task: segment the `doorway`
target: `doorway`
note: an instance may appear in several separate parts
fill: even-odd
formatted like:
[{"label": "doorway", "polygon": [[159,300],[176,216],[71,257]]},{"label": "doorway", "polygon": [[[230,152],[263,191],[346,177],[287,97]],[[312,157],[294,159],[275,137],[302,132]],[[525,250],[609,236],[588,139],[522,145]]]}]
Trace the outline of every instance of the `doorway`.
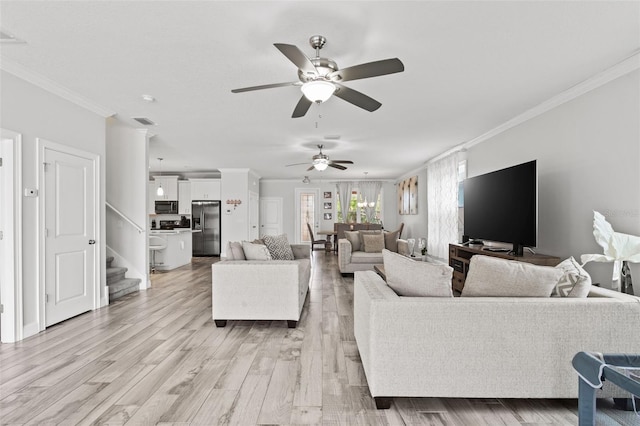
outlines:
[{"label": "doorway", "polygon": [[21,194],[22,182],[22,155],[21,134],[0,128],[0,265],[0,342],[5,343],[15,342],[23,339],[22,302],[22,198]]},{"label": "doorway", "polygon": [[42,164],[40,182],[40,213],[42,230],[41,235],[40,253],[42,261],[41,268],[41,311],[40,325],[42,329],[77,315],[99,307],[101,266],[97,260],[101,258],[99,239],[100,235],[99,184],[99,155],[93,154],[38,138],[39,155]]},{"label": "doorway", "polygon": [[260,239],[265,235],[279,235],[283,234],[283,197],[262,197],[260,200]]},{"label": "doorway", "polygon": [[318,218],[320,201],[320,189],[298,188],[295,189],[296,208],[295,227],[296,225],[295,233],[296,243],[311,243],[311,237],[307,225],[308,222],[313,230],[314,234],[318,232],[319,222]]}]

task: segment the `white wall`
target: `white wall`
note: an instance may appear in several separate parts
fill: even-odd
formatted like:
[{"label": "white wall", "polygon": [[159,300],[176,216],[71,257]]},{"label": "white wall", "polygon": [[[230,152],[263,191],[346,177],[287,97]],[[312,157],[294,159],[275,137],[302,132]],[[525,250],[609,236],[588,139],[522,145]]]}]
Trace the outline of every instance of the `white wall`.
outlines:
[{"label": "white wall", "polygon": [[[100,156],[100,192],[99,196],[102,221],[99,225],[101,235],[105,235],[104,210],[105,188],[105,118],[74,104],[0,69],[0,78],[2,82],[2,95],[0,99],[0,120],[3,128],[22,134],[23,156],[23,184],[25,188],[38,188],[40,166],[37,162],[37,153],[36,138],[41,138],[96,154]],[[23,311],[24,338],[39,332],[38,302],[39,290],[38,243],[38,197],[23,199]],[[98,240],[101,256],[98,267],[102,269],[100,287],[104,293],[106,286],[106,278],[104,268],[105,241]]]},{"label": "white wall", "polygon": [[[320,230],[333,230],[333,224],[337,221],[336,198],[336,186],[335,181],[324,181],[312,178],[310,184],[305,184],[298,180],[262,180],[260,183],[260,197],[279,197],[283,198],[283,232],[287,234],[289,240],[292,242],[295,237],[295,188],[312,189],[319,189],[320,197],[320,204],[318,212],[320,216],[319,224]],[[383,225],[385,229],[392,230],[397,228],[396,214],[395,185],[390,182],[383,182]],[[325,210],[323,194],[329,190],[332,194],[332,210]],[[332,212],[332,220],[324,220],[324,212]]]},{"label": "white wall", "polygon": [[[605,215],[616,231],[640,236],[640,72],[636,70],[475,146],[468,150],[468,176],[474,176],[534,159],[538,161],[539,187],[539,219],[538,252],[555,255],[564,258],[589,253],[602,253],[592,234],[593,210],[598,211]],[[586,266],[595,281],[608,288],[611,282],[612,263],[591,263]],[[632,264],[632,274],[636,280],[635,292],[640,295],[640,265]]]},{"label": "white wall", "polygon": [[141,279],[141,288],[146,288],[148,284],[147,220],[148,216],[147,196],[148,178],[148,134],[146,130],[134,129],[115,119],[108,119],[106,130],[106,201],[146,232],[141,233],[119,215],[109,208],[106,209],[106,235],[109,254],[115,256],[114,265],[128,267],[127,277]]},{"label": "white wall", "polygon": [[[398,179],[394,188],[393,198],[394,204],[394,213],[398,224],[404,223],[402,235],[402,239],[411,238],[428,238],[427,201],[427,175],[426,168],[421,169],[405,175]],[[402,180],[418,175],[418,214],[412,215],[411,214],[401,215],[398,213],[397,186]]]},{"label": "white wall", "polygon": [[[249,230],[250,217],[249,214],[249,192],[253,192],[260,195],[260,187],[259,178],[255,173],[248,169],[221,169],[221,256],[225,258],[227,243],[230,241],[241,241],[250,239]],[[226,204],[226,200],[235,200],[240,199],[242,203],[235,208],[231,205]]]}]

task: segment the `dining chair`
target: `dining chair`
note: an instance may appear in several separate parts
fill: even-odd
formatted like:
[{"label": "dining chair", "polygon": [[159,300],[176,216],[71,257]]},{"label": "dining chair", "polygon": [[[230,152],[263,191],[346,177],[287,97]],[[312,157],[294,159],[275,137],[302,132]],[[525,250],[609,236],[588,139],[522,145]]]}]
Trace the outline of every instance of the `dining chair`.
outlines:
[{"label": "dining chair", "polygon": [[325,250],[325,245],[327,241],[326,239],[320,239],[322,240],[315,239],[313,231],[311,226],[307,221],[307,225],[312,244],[312,251],[317,249],[315,248],[316,244],[321,246],[321,250]]}]

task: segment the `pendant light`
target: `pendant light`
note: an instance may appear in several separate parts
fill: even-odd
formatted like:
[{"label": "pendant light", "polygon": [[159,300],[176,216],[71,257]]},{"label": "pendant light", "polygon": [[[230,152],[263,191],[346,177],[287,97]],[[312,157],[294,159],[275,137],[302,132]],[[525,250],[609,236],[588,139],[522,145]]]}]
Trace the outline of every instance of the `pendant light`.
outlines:
[{"label": "pendant light", "polygon": [[[164,190],[162,187],[162,183],[160,180],[160,183],[157,189],[157,193],[156,191],[157,196],[164,196]],[[161,161],[162,163],[163,158],[158,158],[160,166],[159,168],[160,172],[160,176],[161,176],[162,170]]]}]

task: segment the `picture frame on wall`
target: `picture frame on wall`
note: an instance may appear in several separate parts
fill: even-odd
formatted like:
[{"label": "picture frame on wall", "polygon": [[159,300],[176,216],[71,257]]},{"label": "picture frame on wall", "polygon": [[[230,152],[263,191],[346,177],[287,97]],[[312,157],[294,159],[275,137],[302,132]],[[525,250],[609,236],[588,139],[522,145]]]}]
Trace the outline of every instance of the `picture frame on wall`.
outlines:
[{"label": "picture frame on wall", "polygon": [[410,214],[415,215],[413,214],[418,214],[418,202],[417,198],[418,192],[418,176],[413,176],[409,181],[409,208]]},{"label": "picture frame on wall", "polygon": [[332,213],[324,213],[324,220],[332,220]]},{"label": "picture frame on wall", "polygon": [[324,194],[324,199],[331,199],[332,197],[332,192],[330,191],[326,191],[322,194]]},{"label": "picture frame on wall", "polygon": [[324,209],[326,209],[331,210],[332,208],[332,203],[330,202],[324,202]]}]

